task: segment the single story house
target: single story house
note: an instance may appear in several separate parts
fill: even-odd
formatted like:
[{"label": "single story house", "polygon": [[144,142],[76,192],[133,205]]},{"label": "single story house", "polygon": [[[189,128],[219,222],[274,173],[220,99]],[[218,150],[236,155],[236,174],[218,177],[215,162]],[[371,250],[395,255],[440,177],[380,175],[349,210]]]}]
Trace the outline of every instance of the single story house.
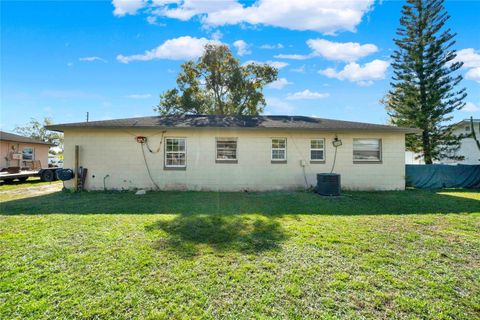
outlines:
[{"label": "single story house", "polygon": [[[75,168],[75,147],[79,146],[78,158],[79,166],[89,169],[84,188],[88,190],[119,189],[204,190],[237,191],[293,190],[316,185],[316,173],[333,171],[341,174],[341,188],[355,190],[403,190],[405,186],[405,134],[418,132],[417,129],[375,124],[325,119],[300,116],[237,116],[186,115],[182,116],[159,116],[51,125],[46,129],[64,132],[64,168]],[[67,181],[66,186],[73,187],[73,181]]]},{"label": "single story house", "polygon": [[32,167],[34,161],[40,161],[40,165],[43,169],[48,167],[48,154],[49,148],[53,145],[50,143],[2,131],[0,131],[0,169],[4,169],[10,167]]}]

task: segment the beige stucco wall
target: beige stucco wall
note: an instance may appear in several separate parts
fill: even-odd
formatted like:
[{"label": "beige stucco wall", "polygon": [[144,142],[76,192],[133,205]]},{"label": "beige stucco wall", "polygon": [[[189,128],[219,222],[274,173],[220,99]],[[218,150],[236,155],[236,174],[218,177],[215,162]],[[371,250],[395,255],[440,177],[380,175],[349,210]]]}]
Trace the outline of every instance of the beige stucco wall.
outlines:
[{"label": "beige stucco wall", "polygon": [[13,147],[15,148],[15,152],[22,153],[22,149],[26,147],[32,147],[34,150],[34,160],[40,160],[43,168],[48,168],[48,157],[49,145],[39,144],[22,143],[7,141],[0,141],[0,168],[5,168],[11,166],[22,166],[21,160],[8,160],[5,158],[9,158],[9,154]]},{"label": "beige stucco wall", "polygon": [[[308,185],[316,185],[316,173],[330,172],[334,154],[334,148],[331,143],[335,136],[334,132],[306,131],[290,131],[247,129],[237,130],[198,129],[180,130],[167,130],[163,137],[187,137],[187,169],[182,171],[164,169],[164,153],[163,142],[159,153],[152,154],[146,151],[146,157],[154,180],[162,189],[197,190],[219,190],[223,191],[296,189],[305,187],[304,170]],[[141,145],[135,141],[135,136],[148,136],[151,149],[156,150],[162,140],[161,130],[79,129],[70,129],[65,131],[65,168],[74,168],[74,156],[75,144],[80,146],[79,162],[81,166],[88,168],[89,172],[85,187],[90,190],[100,190],[104,188],[104,176],[106,189],[115,189],[154,188],[147,172],[141,150]],[[405,185],[405,166],[404,135],[399,133],[364,132],[359,133],[336,132],[338,136],[344,143],[338,150],[335,172],[340,173],[343,189],[368,190],[402,190]],[[353,138],[382,138],[382,163],[368,164],[354,164],[352,152]],[[215,163],[215,137],[238,137],[238,164]],[[271,164],[271,137],[287,137],[287,164]],[[326,138],[326,164],[310,164],[310,139]],[[73,180],[66,183],[66,187],[73,187]],[[307,163],[304,168],[300,164],[302,159]]]}]

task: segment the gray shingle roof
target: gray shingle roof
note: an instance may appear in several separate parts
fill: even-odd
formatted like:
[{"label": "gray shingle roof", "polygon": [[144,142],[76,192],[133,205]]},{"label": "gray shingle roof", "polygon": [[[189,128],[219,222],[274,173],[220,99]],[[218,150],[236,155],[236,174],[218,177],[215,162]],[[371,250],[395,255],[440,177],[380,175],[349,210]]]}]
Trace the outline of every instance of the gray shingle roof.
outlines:
[{"label": "gray shingle roof", "polygon": [[0,141],[9,141],[14,142],[29,143],[36,144],[53,145],[53,144],[39,140],[10,133],[2,131],[0,131]]},{"label": "gray shingle roof", "polygon": [[178,128],[249,128],[272,129],[310,129],[328,131],[334,130],[343,131],[382,131],[412,133],[418,132],[418,129],[412,128],[405,128],[387,125],[335,120],[301,116],[229,116],[207,115],[183,115],[181,116],[157,116],[86,122],[60,124],[47,126],[46,129],[63,132],[65,129],[72,128],[161,128],[165,129]]}]

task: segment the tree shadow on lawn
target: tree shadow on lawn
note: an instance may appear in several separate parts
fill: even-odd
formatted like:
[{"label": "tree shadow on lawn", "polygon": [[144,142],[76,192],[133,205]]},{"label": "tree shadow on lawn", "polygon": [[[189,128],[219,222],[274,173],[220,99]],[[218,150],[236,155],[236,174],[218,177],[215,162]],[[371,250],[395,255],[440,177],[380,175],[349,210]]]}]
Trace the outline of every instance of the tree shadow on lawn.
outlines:
[{"label": "tree shadow on lawn", "polygon": [[217,215],[180,215],[170,220],[160,220],[152,224],[145,227],[146,231],[156,233],[160,230],[168,234],[167,238],[162,237],[153,244],[156,249],[168,249],[181,256],[186,258],[195,256],[201,251],[201,247],[207,246],[217,253],[223,253],[229,251],[236,251],[249,254],[258,254],[265,251],[275,250],[279,250],[279,243],[285,241],[287,238],[281,225],[274,218],[259,215],[251,216]]},{"label": "tree shadow on lawn", "polygon": [[10,190],[13,189],[25,187],[32,187],[37,185],[46,184],[48,184],[47,183],[40,180],[40,178],[30,178],[29,180],[23,181],[16,180],[7,182],[3,181],[0,182],[0,191]]},{"label": "tree shadow on lawn", "polygon": [[193,215],[197,214],[216,215],[232,215],[257,213],[267,215],[310,214],[337,215],[360,215],[395,214],[467,213],[480,212],[480,202],[477,196],[480,190],[407,190],[405,191],[379,192],[345,192],[343,197],[337,198],[322,197],[314,193],[306,192],[253,192],[247,193],[235,192],[150,192],[142,196],[137,196],[130,192],[85,192],[81,193],[59,192],[33,197],[0,202],[0,215],[75,214],[174,214]]}]

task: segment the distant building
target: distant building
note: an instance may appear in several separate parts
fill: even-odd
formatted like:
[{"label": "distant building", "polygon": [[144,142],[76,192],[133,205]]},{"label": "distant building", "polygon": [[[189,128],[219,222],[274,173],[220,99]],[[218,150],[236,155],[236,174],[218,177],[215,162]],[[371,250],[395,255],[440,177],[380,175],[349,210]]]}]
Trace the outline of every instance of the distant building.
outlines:
[{"label": "distant building", "polygon": [[[462,155],[466,158],[464,160],[460,161],[445,160],[445,163],[475,164],[480,164],[480,151],[477,146],[475,141],[471,136],[471,128],[470,119],[465,119],[453,125],[455,134],[458,135],[462,134],[469,137],[463,138],[461,144],[461,148],[457,152],[458,155]],[[475,129],[478,131],[480,119],[473,119]],[[477,138],[480,138],[480,133],[477,132]]]},{"label": "distant building", "polygon": [[419,156],[420,155],[411,151],[406,151],[405,154],[405,164],[425,164],[423,157]]},{"label": "distant building", "polygon": [[11,167],[31,167],[34,161],[39,161],[42,168],[48,168],[48,153],[51,143],[38,140],[6,132],[0,131],[0,169]]},{"label": "distant building", "polygon": [[[464,160],[460,160],[443,159],[439,161],[435,161],[435,163],[444,164],[480,164],[480,150],[478,150],[476,143],[471,136],[471,130],[470,119],[466,119],[452,125],[454,128],[454,134],[458,136],[461,135],[467,136],[461,140],[461,145],[460,149],[456,153],[456,155],[464,156]],[[423,157],[418,158],[418,154],[412,153],[414,152],[407,151],[405,155],[405,160],[406,164],[424,164]],[[474,119],[474,126],[477,131],[480,123],[480,119]],[[480,138],[480,133],[477,132],[477,138]]]}]

